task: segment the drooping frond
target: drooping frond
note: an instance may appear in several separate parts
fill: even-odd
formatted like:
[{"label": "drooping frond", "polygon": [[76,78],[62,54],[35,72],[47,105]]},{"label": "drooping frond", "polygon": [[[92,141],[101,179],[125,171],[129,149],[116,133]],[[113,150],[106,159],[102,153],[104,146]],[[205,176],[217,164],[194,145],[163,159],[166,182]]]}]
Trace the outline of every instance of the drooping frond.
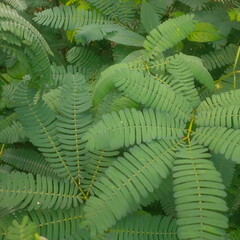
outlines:
[{"label": "drooping frond", "polygon": [[111,21],[106,17],[101,14],[95,10],[91,10],[87,11],[83,9],[77,9],[73,6],[66,6],[62,6],[56,7],[39,12],[35,14],[34,21],[35,21],[40,24],[52,27],[58,29],[62,28],[65,30],[73,30],[78,29],[84,26],[92,24],[101,24],[110,23]]},{"label": "drooping frond", "polygon": [[56,177],[56,174],[55,174],[53,169],[50,167],[49,163],[45,161],[44,157],[42,156],[37,152],[33,150],[27,149],[21,149],[7,148],[9,149],[4,149],[2,156],[2,161],[13,166],[18,169],[34,174],[38,174],[47,176]]},{"label": "drooping frond", "polygon": [[59,146],[63,155],[68,168],[71,172],[71,177],[76,178],[79,185],[82,177],[83,165],[87,158],[85,154],[86,154],[86,144],[82,137],[85,133],[92,121],[92,117],[89,110],[92,105],[85,78],[80,74],[67,74],[62,87],[61,96],[59,101],[59,105],[56,126],[58,140],[60,145]]},{"label": "drooping frond", "polygon": [[6,240],[38,240],[36,233],[36,227],[35,223],[29,221],[29,220],[28,216],[25,216],[20,223],[18,221],[14,220],[13,219],[12,225],[8,227],[6,235]]},{"label": "drooping frond", "polygon": [[195,143],[191,143],[188,145],[182,145],[176,153],[176,158],[175,165],[173,168],[174,188],[173,188],[176,206],[178,231],[177,231],[179,239],[189,239],[193,240],[202,239],[210,240],[214,239],[219,240],[224,239],[226,234],[225,230],[228,226],[228,219],[223,213],[227,211],[227,207],[223,198],[226,196],[223,183],[219,172],[217,172],[213,164],[209,159],[211,155],[207,153],[208,149]]},{"label": "drooping frond", "polygon": [[31,24],[18,14],[16,10],[12,9],[8,6],[0,3],[0,27],[1,35],[0,37],[1,41],[1,45],[7,53],[13,54],[18,58],[19,62],[24,61],[29,63],[32,68],[32,73],[36,79],[36,77],[41,77],[50,78],[50,63],[48,58],[48,54],[52,54],[50,49],[48,45],[42,36]]},{"label": "drooping frond", "polygon": [[118,151],[111,151],[95,150],[97,151],[89,152],[87,154],[87,161],[84,166],[84,177],[82,183],[84,189],[88,196],[89,195],[94,195],[94,183],[98,181],[104,174],[108,167],[110,167],[117,158],[117,157],[119,153]]},{"label": "drooping frond", "polygon": [[219,153],[224,155],[226,159],[230,159],[236,163],[240,163],[240,130],[238,129],[230,129],[223,127],[199,127],[194,134],[193,140],[194,139],[199,143],[205,145],[203,146],[208,146],[209,149],[218,154]]},{"label": "drooping frond", "polygon": [[86,72],[95,71],[97,70],[95,69],[100,67],[100,59],[92,50],[87,48],[88,47],[72,47],[67,53],[66,57],[68,62],[75,65],[76,67],[80,67],[82,69],[86,69]]},{"label": "drooping frond", "polygon": [[64,182],[64,180],[51,179],[50,177],[40,176],[42,175],[37,175],[35,180],[32,174],[28,174],[17,172],[13,172],[8,174],[2,174],[0,177],[0,206],[5,208],[6,207],[16,207],[20,209],[27,208],[29,211],[35,209],[43,209],[48,208],[59,209],[74,207],[78,206],[82,202],[81,197],[78,192],[78,188],[74,185],[69,182]]},{"label": "drooping frond", "polygon": [[152,239],[159,240],[169,239],[167,240],[177,240],[177,229],[176,220],[169,217],[163,216],[151,216],[150,214],[142,213],[135,213],[137,214],[130,215],[120,221],[113,227],[109,229],[109,232],[106,236],[106,238],[111,239],[119,239],[130,240],[135,239],[148,240]]},{"label": "drooping frond", "polygon": [[161,182],[161,179],[166,178],[169,173],[169,168],[173,167],[174,155],[174,149],[178,143],[171,141],[162,141],[155,141],[148,144],[142,144],[129,149],[129,151],[124,153],[123,157],[119,157],[119,161],[115,161],[111,167],[105,172],[105,176],[95,183],[95,192],[96,196],[90,197],[84,208],[85,216],[85,222],[90,228],[93,236],[95,236],[97,232],[101,233],[109,227],[113,226],[114,224],[128,213],[138,209],[142,198],[148,197],[151,192],[158,188]]},{"label": "drooping frond", "polygon": [[154,56],[174,46],[179,42],[184,39],[193,31],[195,26],[195,22],[193,19],[193,15],[185,15],[172,19],[170,19],[159,25],[157,28],[153,29],[147,37],[144,43],[144,48],[149,51],[149,55]]},{"label": "drooping frond", "polygon": [[27,5],[26,0],[4,0],[5,3],[11,5],[12,7],[17,9],[18,10],[22,11],[27,9]]},{"label": "drooping frond", "polygon": [[236,45],[229,45],[228,47],[222,48],[218,50],[212,51],[210,53],[202,55],[201,58],[203,61],[204,66],[209,70],[214,70],[214,69],[223,67],[230,64],[233,64],[235,60],[236,55],[237,47]]},{"label": "drooping frond", "polygon": [[152,108],[158,110],[162,111],[166,111],[180,118],[186,119],[190,113],[191,109],[189,102],[182,96],[175,93],[173,89],[158,81],[151,76],[145,73],[131,70],[116,70],[108,75],[105,80],[103,74],[103,79],[100,79],[96,85],[93,98],[94,104],[97,104],[109,91],[115,87],[126,96],[137,102],[142,104],[143,106]]},{"label": "drooping frond", "polygon": [[18,120],[17,116],[14,113],[6,117],[2,120],[0,120],[0,143],[9,143],[22,142],[26,140],[26,134],[21,124]]},{"label": "drooping frond", "polygon": [[177,118],[170,114],[152,110],[153,109],[144,109],[143,112],[137,110],[133,108],[134,109],[125,109],[118,112],[112,112],[111,114],[107,114],[103,116],[103,120],[99,122],[87,131],[85,138],[87,141],[88,139],[87,148],[91,150],[94,149],[101,149],[112,150],[120,148],[125,146],[126,147],[144,142],[149,142],[155,139],[178,139],[182,137],[185,125],[184,121]]},{"label": "drooping frond", "polygon": [[100,10],[103,14],[109,16],[111,19],[121,21],[119,22],[125,23],[129,23],[134,17],[136,12],[136,8],[134,7],[134,3],[131,1],[110,0],[86,0],[89,2],[95,7]]}]

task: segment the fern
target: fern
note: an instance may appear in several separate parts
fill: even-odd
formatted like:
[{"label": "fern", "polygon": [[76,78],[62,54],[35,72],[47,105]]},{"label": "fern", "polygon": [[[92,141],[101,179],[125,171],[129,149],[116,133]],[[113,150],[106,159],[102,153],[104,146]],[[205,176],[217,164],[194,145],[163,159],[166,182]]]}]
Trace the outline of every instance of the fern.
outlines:
[{"label": "fern", "polygon": [[5,0],[5,4],[6,3],[19,10],[22,11],[27,9],[27,4],[25,0]]},{"label": "fern", "polygon": [[221,239],[225,234],[225,230],[228,226],[228,218],[221,213],[227,211],[227,207],[225,202],[222,198],[226,196],[220,175],[209,160],[210,154],[206,153],[207,149],[200,145],[192,143],[188,145],[182,146],[177,150],[175,165],[173,169],[174,187],[174,192],[177,214],[178,236],[182,239]]},{"label": "fern", "polygon": [[174,46],[179,42],[184,39],[194,30],[195,22],[193,19],[193,15],[185,15],[174,19],[169,20],[164,23],[159,25],[156,29],[153,29],[147,37],[144,43],[144,48],[149,51],[150,56],[155,56],[160,53]]}]

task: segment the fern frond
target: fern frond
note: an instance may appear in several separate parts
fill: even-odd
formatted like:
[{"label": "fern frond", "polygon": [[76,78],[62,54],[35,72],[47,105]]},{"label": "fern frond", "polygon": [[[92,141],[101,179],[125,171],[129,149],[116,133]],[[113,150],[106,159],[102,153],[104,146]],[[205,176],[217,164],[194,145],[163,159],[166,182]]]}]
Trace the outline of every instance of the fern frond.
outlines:
[{"label": "fern frond", "polygon": [[174,2],[174,0],[160,0],[162,1],[156,0],[149,0],[149,2],[153,8],[154,8],[157,13],[158,13],[159,17],[161,17],[165,14],[167,10]]},{"label": "fern frond", "polygon": [[172,89],[159,81],[156,80],[151,76],[142,72],[126,70],[118,71],[116,70],[109,75],[107,79],[100,80],[96,85],[94,94],[93,99],[94,104],[97,104],[104,96],[109,91],[114,87],[115,87],[126,96],[139,103],[143,104],[143,106],[152,108],[157,110],[166,111],[180,118],[186,119],[191,111],[190,103],[181,95],[175,93]]},{"label": "fern frond", "polygon": [[201,58],[203,61],[204,66],[209,70],[213,70],[217,68],[221,68],[227,65],[232,64],[234,63],[236,55],[237,47],[236,45],[229,45],[228,47],[222,48],[218,50],[212,51],[207,54],[201,56]]},{"label": "fern frond", "polygon": [[2,86],[1,95],[0,109],[7,108],[11,108],[15,106],[14,101],[14,96],[17,86],[16,84],[6,84]]},{"label": "fern frond", "polygon": [[65,30],[73,30],[78,29],[84,26],[92,24],[104,24],[109,23],[111,22],[108,17],[106,17],[101,14],[95,10],[89,10],[87,11],[83,9],[77,9],[73,6],[59,6],[36,13],[34,18],[33,20],[40,24],[54,28],[59,29],[63,28]]},{"label": "fern frond", "polygon": [[189,66],[183,61],[182,54],[178,54],[167,58],[167,63],[166,68],[167,70],[174,78],[168,83],[171,88],[177,93],[179,93],[183,95],[191,104],[191,106],[195,107],[199,105],[200,101],[200,98],[194,84],[194,77],[192,72]]},{"label": "fern frond", "polygon": [[85,139],[88,140],[87,147],[89,150],[96,149],[101,149],[112,150],[120,148],[125,146],[126,147],[144,142],[149,142],[155,139],[178,139],[182,137],[185,125],[183,121],[167,113],[164,113],[150,109],[144,109],[143,112],[137,110],[133,108],[134,109],[125,109],[118,112],[113,112],[109,114],[103,116],[103,120],[98,123],[88,130],[85,136]]},{"label": "fern frond", "polygon": [[8,227],[8,230],[6,236],[6,240],[38,240],[36,233],[36,227],[35,223],[29,221],[29,220],[28,216],[25,216],[22,221],[21,223],[20,223],[15,220],[13,220],[12,225]]},{"label": "fern frond", "polygon": [[12,7],[17,9],[18,10],[22,11],[27,9],[27,4],[25,0],[4,0],[4,2],[12,6]]},{"label": "fern frond", "polygon": [[184,39],[193,31],[195,26],[195,22],[193,19],[193,15],[185,15],[172,19],[170,19],[159,25],[157,28],[153,29],[147,37],[144,43],[144,48],[148,51],[150,56],[155,56],[160,53],[174,46],[179,42]]},{"label": "fern frond", "polygon": [[176,153],[176,159],[174,168],[173,166],[174,190],[173,188],[177,214],[178,236],[181,239],[203,239],[210,240],[214,239],[219,240],[224,238],[226,234],[225,230],[228,226],[228,218],[222,213],[227,211],[227,207],[224,198],[226,195],[220,174],[216,170],[212,162],[208,160],[210,156],[207,149],[202,146],[195,143],[191,143],[188,145],[182,145]]},{"label": "fern frond", "polygon": [[205,5],[205,4],[209,2],[209,0],[178,0],[181,2],[186,5],[187,5],[193,10],[201,10]]},{"label": "fern frond", "polygon": [[196,118],[196,123],[200,126],[222,127],[226,127],[230,128],[239,129],[240,127],[240,103],[239,106],[220,107],[212,109],[197,111]]},{"label": "fern frond", "polygon": [[93,236],[95,236],[96,232],[101,233],[109,227],[113,226],[114,224],[128,213],[138,209],[142,198],[146,198],[149,194],[159,187],[162,179],[167,177],[169,170],[173,165],[174,157],[174,148],[176,147],[177,143],[173,141],[155,141],[148,144],[142,144],[129,149],[129,152],[125,152],[123,156],[119,158],[119,161],[115,161],[109,169],[105,172],[105,176],[95,183],[95,191],[96,197],[90,197],[86,203],[83,210],[85,213],[85,222],[90,228]]},{"label": "fern frond", "polygon": [[60,105],[59,100],[61,95],[61,91],[60,88],[54,88],[56,89],[52,89],[47,92],[42,94],[42,100],[49,106],[51,110],[56,111],[59,107],[59,103]]},{"label": "fern frond", "polygon": [[100,150],[98,151],[88,152],[87,155],[88,159],[85,165],[84,166],[84,176],[83,181],[82,183],[83,187],[87,193],[87,195],[91,194],[92,196],[94,193],[94,183],[98,181],[104,174],[108,167],[110,167],[117,158],[117,157],[119,153],[118,151],[106,151]]},{"label": "fern frond", "polygon": [[13,169],[13,167],[9,165],[5,164],[0,164],[0,174],[5,173],[10,173]]},{"label": "fern frond", "polygon": [[205,145],[203,146],[208,146],[209,149],[218,154],[219,153],[224,155],[226,159],[230,159],[235,162],[238,163],[240,162],[240,130],[238,129],[230,129],[223,127],[199,127],[194,134],[194,135],[193,139],[197,141],[199,143]]},{"label": "fern frond", "polygon": [[171,240],[177,240],[177,229],[176,220],[169,217],[163,216],[152,216],[149,214],[134,214],[127,217],[118,222],[115,226],[109,229],[109,233],[107,234],[106,238],[111,239],[119,239],[130,240],[134,239],[149,240],[151,239],[162,240],[166,239]]},{"label": "fern frond", "polygon": [[29,172],[33,174],[38,174],[47,176],[56,177],[56,174],[55,174],[53,169],[50,167],[49,163],[45,161],[44,157],[43,157],[37,152],[33,150],[27,149],[18,149],[11,148],[7,149],[4,149],[2,156],[2,161],[18,169]]},{"label": "fern frond", "polygon": [[21,124],[18,120],[16,116],[16,114],[13,114],[9,116],[0,121],[0,143],[7,143],[24,142],[26,139],[26,134]]},{"label": "fern frond", "polygon": [[0,197],[1,207],[16,207],[20,209],[27,208],[29,211],[35,209],[35,210],[48,208],[59,209],[74,207],[78,206],[82,201],[81,197],[78,192],[78,188],[69,182],[64,182],[64,180],[60,180],[52,179],[48,177],[37,175],[35,180],[32,174],[28,174],[16,172],[6,174],[2,174],[0,177]]},{"label": "fern frond", "polygon": [[15,52],[17,58],[19,53],[19,62],[21,60],[21,56],[24,55],[25,59],[32,67],[33,74],[42,77],[49,77],[50,71],[50,64],[48,54],[52,54],[50,49],[47,43],[42,36],[31,24],[18,14],[16,10],[12,9],[8,6],[0,3],[0,17],[1,21],[0,23],[1,37],[0,35],[1,43],[6,49],[10,50],[11,54]]},{"label": "fern frond", "polygon": [[60,143],[58,140],[57,136],[56,117],[54,112],[50,109],[46,103],[42,100],[35,104],[34,99],[35,91],[27,87],[25,83],[24,83],[19,86],[19,89],[16,93],[16,101],[21,105],[15,110],[30,140],[39,150],[43,155],[45,157],[46,161],[50,162],[51,166],[59,176],[69,178],[77,185],[77,184],[66,161],[60,147]]},{"label": "fern frond", "polygon": [[100,58],[94,52],[89,49],[85,47],[72,47],[67,53],[66,57],[68,62],[75,65],[76,67],[80,67],[82,69],[86,69],[87,72],[95,70],[100,67]]},{"label": "fern frond", "polygon": [[136,8],[134,7],[134,3],[131,1],[110,0],[86,0],[89,2],[95,7],[100,10],[103,14],[108,16],[112,19],[114,20],[118,20],[123,23],[129,23],[134,17],[136,12]]},{"label": "fern frond", "polygon": [[92,117],[89,111],[91,104],[90,94],[89,94],[84,76],[79,74],[73,75],[68,73],[62,87],[61,96],[59,102],[59,113],[57,116],[56,127],[58,140],[60,144],[59,146],[63,155],[65,156],[64,159],[71,170],[71,177],[76,178],[79,185],[81,181],[83,168],[83,163],[87,160],[86,153],[85,142],[82,137],[88,128],[92,121]]}]

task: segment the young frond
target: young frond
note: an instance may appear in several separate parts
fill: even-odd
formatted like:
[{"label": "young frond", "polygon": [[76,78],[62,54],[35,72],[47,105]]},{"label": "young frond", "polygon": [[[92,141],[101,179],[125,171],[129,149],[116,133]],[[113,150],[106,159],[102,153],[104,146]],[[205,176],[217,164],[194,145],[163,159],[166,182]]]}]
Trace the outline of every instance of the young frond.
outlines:
[{"label": "young frond", "polygon": [[173,168],[174,188],[173,188],[177,213],[178,237],[183,240],[186,239],[202,239],[211,240],[213,239],[220,240],[224,238],[226,234],[225,230],[228,226],[228,220],[224,213],[228,209],[224,200],[226,194],[224,190],[225,186],[222,182],[221,176],[219,172],[217,172],[213,164],[209,159],[211,155],[208,153],[208,149],[195,143],[191,143],[188,145],[181,145],[176,153],[176,160]]}]

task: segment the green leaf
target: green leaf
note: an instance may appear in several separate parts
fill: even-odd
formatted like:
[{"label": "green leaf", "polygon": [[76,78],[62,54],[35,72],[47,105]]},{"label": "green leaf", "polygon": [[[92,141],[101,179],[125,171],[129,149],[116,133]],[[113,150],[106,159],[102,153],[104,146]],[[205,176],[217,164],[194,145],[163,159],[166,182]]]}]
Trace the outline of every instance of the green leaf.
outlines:
[{"label": "green leaf", "polygon": [[127,30],[123,29],[115,33],[111,33],[107,35],[106,36],[105,38],[114,42],[125,45],[132,46],[142,47],[145,39],[144,37],[137,33],[126,29]]},{"label": "green leaf", "polygon": [[153,7],[149,3],[144,0],[142,3],[141,8],[141,12],[140,14],[142,23],[144,27],[148,33],[153,29],[157,27],[159,23],[159,18],[157,13]]},{"label": "green leaf", "polygon": [[194,31],[188,36],[188,40],[195,42],[211,42],[219,40],[225,37],[221,35],[220,36],[218,29],[213,25],[209,23],[203,22],[201,22],[197,24],[196,23]]}]

